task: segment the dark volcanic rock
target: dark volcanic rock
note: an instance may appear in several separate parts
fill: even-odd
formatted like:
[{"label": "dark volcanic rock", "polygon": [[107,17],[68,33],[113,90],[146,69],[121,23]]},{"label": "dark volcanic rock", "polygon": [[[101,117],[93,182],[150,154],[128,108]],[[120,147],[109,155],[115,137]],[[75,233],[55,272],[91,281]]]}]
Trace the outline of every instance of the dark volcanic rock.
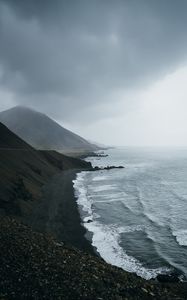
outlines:
[{"label": "dark volcanic rock", "polygon": [[97,157],[101,158],[104,157],[108,157],[109,155],[108,154],[104,154],[104,152],[97,153],[95,152],[90,152],[88,151],[83,154],[79,156],[79,157],[83,159],[89,157]]},{"label": "dark volcanic rock", "polygon": [[114,166],[100,167],[97,166],[91,169],[91,171],[105,170],[118,169],[123,169],[126,167],[122,166]]},{"label": "dark volcanic rock", "polygon": [[167,284],[158,284],[154,281],[146,281],[133,274],[128,273],[120,269],[107,264],[101,259],[79,251],[67,246],[63,243],[56,242],[52,237],[44,234],[34,232],[29,228],[12,219],[6,218],[0,220],[0,299],[8,300],[9,299],[40,299],[86,300],[112,300],[133,299],[137,300],[144,299],[166,299],[170,300],[175,299],[186,299],[186,284],[179,283]]},{"label": "dark volcanic rock", "polygon": [[88,220],[87,223],[92,223],[93,221],[92,220]]},{"label": "dark volcanic rock", "polygon": [[171,283],[174,282],[176,283],[180,281],[178,275],[179,277],[179,274],[173,273],[169,274],[160,274],[157,276],[157,280],[162,283],[167,282]]},{"label": "dark volcanic rock", "polygon": [[109,166],[102,168],[105,170],[118,169],[122,169],[126,167],[123,166]]}]

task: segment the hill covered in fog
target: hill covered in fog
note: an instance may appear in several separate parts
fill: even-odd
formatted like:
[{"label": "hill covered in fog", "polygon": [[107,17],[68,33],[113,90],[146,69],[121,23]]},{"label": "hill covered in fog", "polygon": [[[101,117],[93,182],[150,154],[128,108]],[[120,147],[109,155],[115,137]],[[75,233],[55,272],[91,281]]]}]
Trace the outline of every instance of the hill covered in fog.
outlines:
[{"label": "hill covered in fog", "polygon": [[92,144],[83,138],[72,132],[64,128],[57,123],[46,115],[31,109],[24,107],[18,106],[11,109],[4,111],[0,113],[0,121],[8,127],[12,131],[20,137],[25,141],[34,147],[38,149],[47,150],[53,150],[69,152],[76,151],[93,151],[98,149],[98,147]]}]

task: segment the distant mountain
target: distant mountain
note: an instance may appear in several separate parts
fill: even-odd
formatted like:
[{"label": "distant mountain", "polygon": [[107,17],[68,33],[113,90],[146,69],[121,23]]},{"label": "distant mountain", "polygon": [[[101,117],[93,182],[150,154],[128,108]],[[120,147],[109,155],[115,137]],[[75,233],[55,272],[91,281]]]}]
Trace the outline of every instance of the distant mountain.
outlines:
[{"label": "distant mountain", "polygon": [[0,121],[8,127],[12,131],[28,143],[34,147],[38,149],[63,151],[67,152],[78,151],[91,151],[98,150],[99,147],[91,143],[79,136],[68,130],[64,128],[44,114],[41,113],[26,107],[17,106],[13,108],[0,113]]},{"label": "distant mountain", "polygon": [[10,150],[14,149],[16,150],[20,149],[21,150],[25,149],[30,150],[34,150],[33,148],[8,129],[6,126],[1,123],[0,124],[0,150]]}]

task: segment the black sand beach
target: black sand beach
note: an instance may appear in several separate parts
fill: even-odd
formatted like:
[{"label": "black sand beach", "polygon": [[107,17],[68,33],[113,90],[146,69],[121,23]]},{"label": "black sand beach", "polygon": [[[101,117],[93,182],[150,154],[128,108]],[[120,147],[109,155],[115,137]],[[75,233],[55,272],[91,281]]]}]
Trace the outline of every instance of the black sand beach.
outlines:
[{"label": "black sand beach", "polygon": [[85,228],[81,224],[81,220],[76,201],[74,194],[73,183],[71,182],[75,179],[77,170],[66,170],[54,176],[47,184],[43,186],[42,193],[42,199],[40,200],[40,204],[36,204],[31,215],[25,219],[23,217],[23,221],[30,225],[33,228],[38,231],[50,233],[60,241],[63,241],[81,250],[86,251],[92,254],[95,254],[95,252],[89,241],[85,237],[86,232]]},{"label": "black sand beach", "polygon": [[53,151],[37,151],[22,142],[2,125],[5,141],[0,144],[3,148],[0,158],[0,182],[1,186],[0,203],[0,300],[25,299],[32,299],[36,300],[45,299],[73,300],[84,299],[112,300],[133,299],[185,299],[187,292],[186,283],[164,283],[160,284],[156,281],[147,281],[137,276],[105,263],[99,256],[85,237],[86,231],[82,224],[74,193],[72,180],[75,179],[76,173],[82,170],[91,170],[91,165],[79,159],[67,157]]}]

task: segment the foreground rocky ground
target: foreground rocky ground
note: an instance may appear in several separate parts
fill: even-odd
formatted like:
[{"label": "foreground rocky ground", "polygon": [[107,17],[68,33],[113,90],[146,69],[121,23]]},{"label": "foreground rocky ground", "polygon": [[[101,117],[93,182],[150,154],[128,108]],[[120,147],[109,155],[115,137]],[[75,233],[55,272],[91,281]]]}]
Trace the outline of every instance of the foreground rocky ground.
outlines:
[{"label": "foreground rocky ground", "polygon": [[101,259],[74,249],[56,241],[51,236],[35,232],[28,227],[10,218],[2,218],[0,221],[0,299],[66,299],[70,300],[87,299],[100,300],[105,299],[109,300],[132,299],[186,299],[187,291],[186,284],[182,283],[163,284],[159,284],[155,281],[146,281],[133,274],[130,274],[120,269],[107,264]]}]

